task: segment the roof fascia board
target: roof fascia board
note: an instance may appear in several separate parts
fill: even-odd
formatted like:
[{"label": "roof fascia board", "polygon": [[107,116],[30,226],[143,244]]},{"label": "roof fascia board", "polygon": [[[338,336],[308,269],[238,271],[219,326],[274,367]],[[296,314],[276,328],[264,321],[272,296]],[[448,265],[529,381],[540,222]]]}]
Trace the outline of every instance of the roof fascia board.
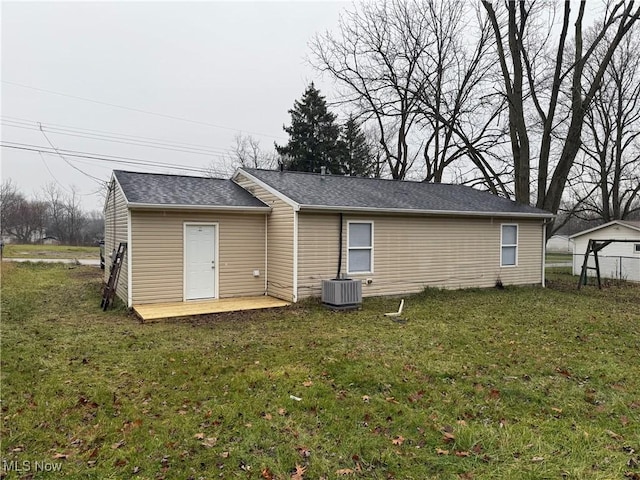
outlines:
[{"label": "roof fascia board", "polygon": [[301,205],[296,202],[282,193],[278,190],[261,180],[247,172],[241,168],[239,168],[233,173],[232,180],[237,183],[236,180],[238,174],[241,174],[245,176],[250,180],[265,190],[278,198],[283,201],[294,209],[294,211],[299,211],[301,206]]},{"label": "roof fascia board", "polygon": [[307,205],[300,205],[300,210],[311,212],[336,211],[346,212],[369,213],[409,214],[422,215],[455,216],[505,217],[518,218],[553,218],[555,215],[548,213],[497,212],[460,211],[446,210],[434,210],[387,208],[351,207],[329,206]]},{"label": "roof fascia board", "polygon": [[576,238],[588,234],[601,229],[606,228],[615,224],[628,228],[633,230],[640,231],[640,228],[622,221],[614,220],[609,222],[593,228],[577,233],[568,237],[571,239]]},{"label": "roof fascia board", "polygon": [[107,184],[107,193],[105,196],[105,200],[103,208],[103,215],[106,211],[111,195],[111,188],[116,188],[116,184],[120,189],[126,202],[127,200],[123,190],[119,184],[116,177],[114,172],[112,172],[110,180]]},{"label": "roof fascia board", "polygon": [[234,206],[195,205],[171,204],[160,204],[138,203],[128,203],[128,208],[133,209],[169,210],[196,210],[219,211],[239,211],[261,213],[269,213],[272,208],[268,206],[260,207]]},{"label": "roof fascia board", "polygon": [[130,202],[129,201],[117,177],[114,172],[113,177],[115,180],[117,186],[122,194],[126,204],[129,205]]}]

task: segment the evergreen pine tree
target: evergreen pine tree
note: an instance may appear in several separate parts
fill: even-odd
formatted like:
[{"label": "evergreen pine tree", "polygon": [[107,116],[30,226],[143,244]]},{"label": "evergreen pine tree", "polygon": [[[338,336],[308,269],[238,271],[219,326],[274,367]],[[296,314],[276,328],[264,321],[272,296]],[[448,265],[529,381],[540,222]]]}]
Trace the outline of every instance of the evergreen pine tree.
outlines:
[{"label": "evergreen pine tree", "polygon": [[375,172],[375,162],[372,158],[371,151],[365,135],[361,130],[360,126],[354,117],[351,114],[342,128],[339,142],[341,149],[340,161],[341,165],[341,172],[346,175],[367,177],[372,176]]},{"label": "evergreen pine tree", "polygon": [[320,173],[322,165],[330,172],[336,174],[342,173],[340,167],[340,149],[338,141],[340,133],[340,127],[335,122],[336,116],[327,109],[325,100],[318,89],[311,83],[304,93],[300,101],[295,100],[293,109],[289,110],[291,117],[291,126],[282,128],[289,134],[289,140],[286,146],[275,145],[278,154],[286,158],[285,169],[290,170]]}]

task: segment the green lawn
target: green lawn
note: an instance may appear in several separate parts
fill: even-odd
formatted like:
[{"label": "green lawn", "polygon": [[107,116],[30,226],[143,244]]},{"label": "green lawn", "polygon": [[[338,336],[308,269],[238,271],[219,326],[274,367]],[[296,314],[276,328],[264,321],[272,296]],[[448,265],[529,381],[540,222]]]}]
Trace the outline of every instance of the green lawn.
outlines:
[{"label": "green lawn", "polygon": [[[640,477],[640,285],[616,284],[599,291],[592,286],[576,291],[574,278],[562,273],[550,273],[547,290],[533,287],[456,291],[429,290],[406,299],[403,321],[392,321],[381,314],[397,309],[398,299],[366,299],[361,312],[333,313],[312,302],[282,310],[190,318],[141,324],[122,308],[101,313],[99,268],[33,264],[3,264],[2,269],[2,468],[28,461],[61,462],[61,473],[39,474],[35,478],[95,478],[186,479],[190,478],[311,479],[355,478],[394,479],[619,479]],[[25,473],[8,472],[6,478],[21,478]]]},{"label": "green lawn", "polygon": [[573,259],[573,254],[551,253],[547,253],[545,257],[545,261],[547,264],[554,263],[571,263]]},{"label": "green lawn", "polygon": [[80,259],[99,259],[99,246],[76,246],[54,245],[32,245],[6,244],[3,250],[3,257],[10,258],[40,258],[47,259],[51,258]]}]

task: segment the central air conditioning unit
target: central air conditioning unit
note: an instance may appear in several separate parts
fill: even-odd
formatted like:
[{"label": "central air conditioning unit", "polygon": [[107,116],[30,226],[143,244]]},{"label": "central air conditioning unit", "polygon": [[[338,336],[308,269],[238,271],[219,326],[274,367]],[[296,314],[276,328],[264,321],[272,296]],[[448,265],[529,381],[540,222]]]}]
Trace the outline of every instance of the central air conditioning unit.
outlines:
[{"label": "central air conditioning unit", "polygon": [[322,280],[322,301],[324,305],[331,309],[340,310],[355,309],[360,308],[362,301],[362,284],[361,280],[345,279]]}]

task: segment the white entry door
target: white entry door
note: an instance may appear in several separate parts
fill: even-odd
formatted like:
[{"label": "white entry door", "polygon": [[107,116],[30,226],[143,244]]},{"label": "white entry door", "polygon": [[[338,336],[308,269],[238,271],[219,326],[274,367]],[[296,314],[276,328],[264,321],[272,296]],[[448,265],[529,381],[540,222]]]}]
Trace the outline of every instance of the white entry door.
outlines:
[{"label": "white entry door", "polygon": [[216,298],[216,272],[217,268],[216,261],[216,225],[185,224],[185,251],[184,255],[185,269],[184,277],[185,287],[185,300]]}]

